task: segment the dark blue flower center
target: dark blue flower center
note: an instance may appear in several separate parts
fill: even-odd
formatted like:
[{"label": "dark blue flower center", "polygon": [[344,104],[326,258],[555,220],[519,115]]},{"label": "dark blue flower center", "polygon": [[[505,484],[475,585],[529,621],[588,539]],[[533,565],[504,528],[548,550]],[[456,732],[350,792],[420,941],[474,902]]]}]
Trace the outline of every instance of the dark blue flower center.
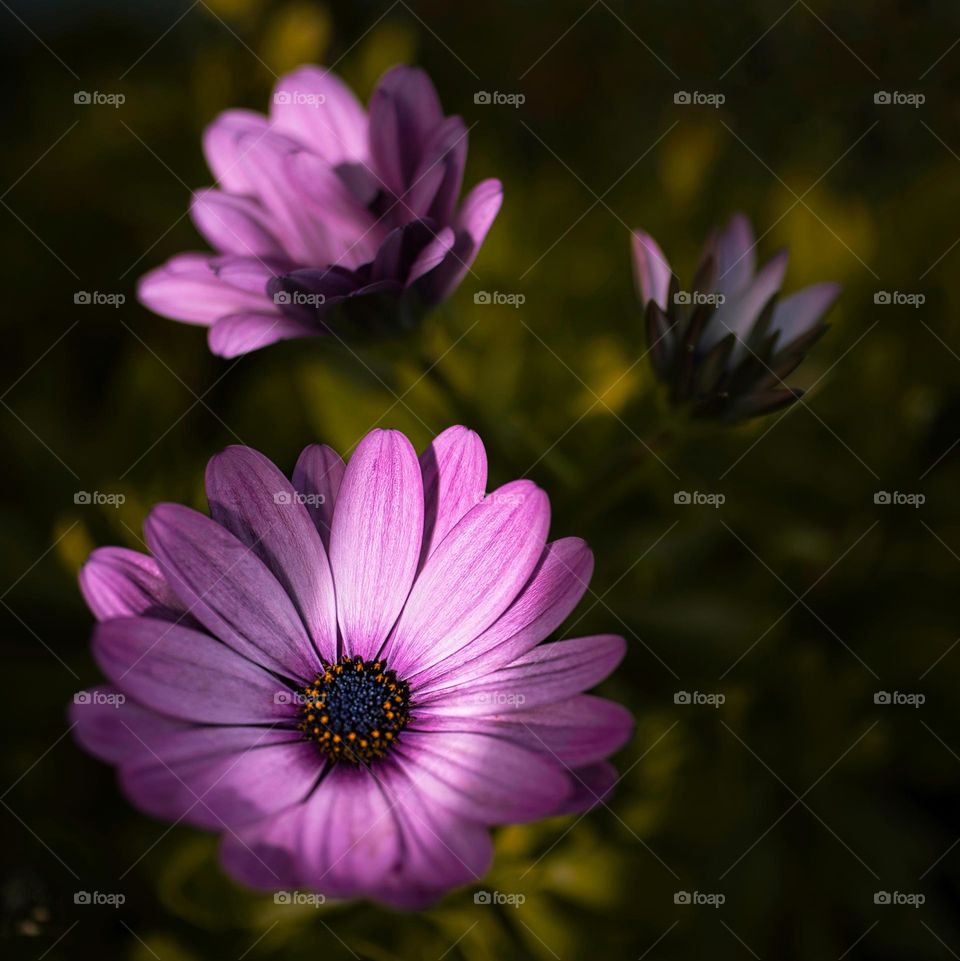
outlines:
[{"label": "dark blue flower center", "polygon": [[356,764],[384,757],[409,721],[410,695],[409,686],[388,669],[383,661],[366,662],[360,657],[341,657],[336,664],[330,665],[301,691],[300,728],[308,738],[316,741],[324,754],[333,761],[345,761]]}]

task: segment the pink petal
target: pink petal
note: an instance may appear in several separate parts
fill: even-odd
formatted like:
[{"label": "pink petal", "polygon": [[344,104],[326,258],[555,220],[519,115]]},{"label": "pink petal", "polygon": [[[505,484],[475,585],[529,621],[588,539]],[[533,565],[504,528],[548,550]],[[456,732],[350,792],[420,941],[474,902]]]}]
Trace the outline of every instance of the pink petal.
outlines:
[{"label": "pink petal", "polygon": [[530,481],[520,480],[505,485],[471,508],[443,540],[427,560],[410,593],[410,597],[384,651],[384,657],[401,676],[408,675],[440,659],[477,637],[510,605],[532,573],[543,550],[549,525],[549,503],[545,494]]},{"label": "pink petal", "polygon": [[312,680],[320,663],[296,610],[284,589],[259,557],[248,547],[214,520],[179,504],[160,504],[152,510],[145,524],[145,538],[168,582],[193,616],[209,630],[236,651],[269,668],[301,681]]},{"label": "pink petal", "polygon": [[728,296],[732,295],[745,288],[752,280],[756,269],[755,244],[753,233],[749,222],[743,214],[739,213],[734,215],[725,227],[707,247],[706,253],[712,253],[716,261],[716,277],[715,290]]},{"label": "pink petal", "polygon": [[430,704],[418,706],[414,723],[415,729],[427,732],[442,731],[471,731],[505,739],[552,757],[567,767],[575,767],[603,760],[624,746],[632,736],[634,723],[631,713],[620,704],[591,695],[577,695],[563,701],[525,710],[499,714],[497,705],[491,705],[490,715],[470,717],[430,714]]},{"label": "pink petal", "polygon": [[206,473],[206,487],[212,517],[250,549],[263,561],[294,603],[319,655],[328,663],[337,659],[337,629],[335,596],[327,555],[314,523],[290,482],[265,456],[249,448],[233,446],[210,460]]},{"label": "pink petal", "polygon": [[266,294],[266,281],[271,274],[267,268],[261,268],[264,281],[263,287],[257,292],[232,285],[217,273],[217,266],[221,258],[198,254],[182,254],[171,259],[167,264],[146,274],[138,282],[138,298],[148,309],[171,319],[208,326],[221,317],[242,311],[269,311],[272,306]]},{"label": "pink petal", "polygon": [[209,167],[214,175],[217,185],[228,191],[247,195],[253,192],[242,162],[241,137],[252,136],[251,144],[258,137],[266,134],[269,129],[267,118],[260,114],[245,110],[229,110],[219,115],[205,130],[203,140],[204,153]]},{"label": "pink petal", "polygon": [[368,158],[367,135],[367,116],[359,101],[347,85],[334,74],[325,68],[310,65],[301,67],[281,78],[275,86],[270,113],[274,128],[292,137],[309,148],[330,165],[351,162],[364,163]]},{"label": "pink petal", "polygon": [[220,317],[213,325],[208,335],[209,347],[214,354],[227,358],[233,358],[283,340],[319,336],[322,331],[285,315],[259,312],[246,312]]},{"label": "pink petal", "polygon": [[591,688],[607,677],[624,657],[626,645],[622,637],[611,635],[589,637],[553,642],[537,646],[509,665],[463,687],[441,692],[429,701],[429,711],[442,714],[473,715],[506,714],[530,709],[565,699]]},{"label": "pink petal", "polygon": [[725,301],[717,310],[706,329],[701,340],[701,350],[708,350],[731,332],[738,338],[729,362],[734,363],[746,353],[745,341],[767,302],[780,290],[787,269],[788,253],[783,251],[776,255],[763,267],[749,286]]},{"label": "pink petal", "polygon": [[396,431],[374,430],[362,440],[349,460],[337,498],[330,538],[330,556],[337,596],[338,613],[345,653],[368,658],[375,657],[404,604],[413,581],[421,547],[424,508],[422,480],[416,455],[406,436]]},{"label": "pink petal", "polygon": [[667,301],[672,273],[669,263],[656,242],[650,235],[637,229],[632,235],[633,258],[636,284],[643,305],[652,300],[666,311]]},{"label": "pink petal", "polygon": [[272,231],[268,216],[258,203],[250,198],[208,189],[195,192],[191,206],[191,215],[196,228],[216,250],[225,253],[254,258],[280,258],[284,256],[284,250]]},{"label": "pink petal", "polygon": [[81,590],[90,609],[98,620],[137,615],[144,615],[176,621],[185,615],[185,608],[166,583],[155,561],[147,555],[121,547],[103,547],[93,551],[81,571],[79,577]]},{"label": "pink petal", "polygon": [[487,460],[483,442],[476,433],[463,426],[452,426],[438,435],[420,457],[425,501],[424,530],[422,557],[424,561],[449,532],[469,510],[484,498],[487,480]]},{"label": "pink petal", "polygon": [[422,732],[406,730],[394,749],[402,757],[405,771],[423,795],[464,818],[487,824],[499,824],[536,819],[554,811],[571,791],[570,781],[558,763],[526,748],[501,739],[471,732]]},{"label": "pink petal", "polygon": [[458,687],[470,679],[481,677],[515,660],[546,638],[563,623],[579,602],[588,587],[593,570],[593,556],[587,544],[578,538],[565,538],[547,545],[535,572],[509,609],[482,634],[445,658],[414,675],[420,698],[436,693],[440,690]]},{"label": "pink petal", "polygon": [[811,286],[794,293],[777,303],[771,327],[782,332],[777,347],[782,348],[811,329],[832,306],[842,289],[839,284],[827,282]]}]

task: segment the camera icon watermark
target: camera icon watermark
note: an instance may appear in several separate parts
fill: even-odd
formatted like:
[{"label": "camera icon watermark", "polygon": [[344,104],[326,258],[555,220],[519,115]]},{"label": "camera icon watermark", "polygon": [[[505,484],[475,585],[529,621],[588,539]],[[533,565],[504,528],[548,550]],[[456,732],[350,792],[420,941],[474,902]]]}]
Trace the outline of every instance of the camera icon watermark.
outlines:
[{"label": "camera icon watermark", "polygon": [[121,893],[112,893],[95,891],[91,892],[85,891],[74,892],[73,901],[75,905],[86,906],[107,906],[117,908],[121,907],[126,901],[126,896]]},{"label": "camera icon watermark", "polygon": [[121,93],[106,93],[98,91],[76,91],[73,96],[73,101],[75,105],[96,106],[110,106],[116,109],[123,105],[126,101],[126,96]]},{"label": "camera icon watermark", "polygon": [[474,903],[478,905],[505,905],[518,908],[524,904],[526,900],[526,895],[519,893],[512,893],[497,891],[485,891],[479,891],[474,893]]},{"label": "camera icon watermark", "polygon": [[106,306],[117,308],[126,303],[126,295],[122,293],[108,293],[96,291],[78,291],[74,293],[73,301],[75,305],[87,306],[91,305],[96,306]]},{"label": "camera icon watermark", "polygon": [[874,93],[873,102],[878,105],[901,106],[909,106],[914,108],[918,108],[926,102],[926,98],[924,94],[920,93],[915,93],[895,91],[878,91]]},{"label": "camera icon watermark", "polygon": [[276,306],[302,306],[316,309],[325,305],[326,299],[325,294],[315,293],[310,293],[299,291],[285,291],[281,290],[276,292],[273,296],[273,301]]},{"label": "camera icon watermark", "polygon": [[510,307],[519,308],[525,303],[526,299],[525,295],[521,293],[508,293],[496,291],[491,292],[487,291],[478,291],[474,293],[474,304],[479,305],[512,306]]},{"label": "camera icon watermark", "polygon": [[326,98],[324,94],[309,91],[291,90],[282,90],[276,92],[273,97],[273,103],[279,105],[297,105],[308,106],[316,108],[325,104]]},{"label": "camera icon watermark", "polygon": [[708,506],[717,509],[725,503],[726,499],[725,494],[713,492],[685,491],[676,491],[673,496],[673,501],[675,505],[682,506]]},{"label": "camera icon watermark", "polygon": [[884,706],[908,706],[916,709],[924,705],[926,701],[926,696],[922,693],[911,693],[895,691],[891,692],[885,691],[878,691],[874,693],[873,700],[875,705]]},{"label": "camera icon watermark", "polygon": [[916,292],[886,291],[875,291],[873,300],[875,305],[909,306],[915,309],[925,304],[926,299],[925,294]]},{"label": "camera icon watermark", "polygon": [[883,906],[890,906],[903,905],[918,908],[925,903],[926,898],[923,893],[911,893],[895,891],[893,892],[879,891],[874,893],[873,898],[873,904]]},{"label": "camera icon watermark", "polygon": [[700,306],[702,305],[718,307],[727,301],[725,295],[721,293],[709,293],[698,291],[677,291],[674,295],[674,303],[679,306]]},{"label": "camera icon watermark", "polygon": [[75,505],[82,506],[108,506],[116,509],[123,505],[126,500],[125,494],[120,493],[93,491],[75,491],[73,497],[73,501]]},{"label": "camera icon watermark", "polygon": [[109,706],[118,708],[126,702],[126,697],[123,693],[98,690],[88,691],[84,690],[75,693],[73,697],[73,704],[81,706]]},{"label": "camera icon watermark", "polygon": [[926,500],[925,494],[921,493],[911,493],[895,491],[891,492],[887,491],[876,491],[873,498],[874,504],[880,506],[906,506],[917,509],[924,505]]},{"label": "camera icon watermark", "polygon": [[486,91],[478,91],[474,93],[474,104],[479,105],[502,105],[511,106],[517,108],[521,106],[526,102],[526,98],[524,94],[516,93],[504,93],[497,91],[490,92]]},{"label": "camera icon watermark", "polygon": [[718,708],[724,704],[726,700],[725,694],[720,693],[678,691],[673,694],[673,701],[675,705],[684,706],[707,706]]},{"label": "camera icon watermark", "polygon": [[673,896],[673,904],[683,906],[707,906],[718,908],[724,904],[726,900],[726,895],[719,893],[676,891]]},{"label": "camera icon watermark", "polygon": [[675,105],[684,105],[707,106],[718,108],[726,102],[726,96],[722,93],[712,93],[696,91],[676,91],[673,96],[673,101]]},{"label": "camera icon watermark", "polygon": [[274,902],[276,905],[291,906],[309,906],[314,908],[318,908],[325,903],[326,899],[324,895],[319,893],[295,891],[279,891],[274,893]]}]

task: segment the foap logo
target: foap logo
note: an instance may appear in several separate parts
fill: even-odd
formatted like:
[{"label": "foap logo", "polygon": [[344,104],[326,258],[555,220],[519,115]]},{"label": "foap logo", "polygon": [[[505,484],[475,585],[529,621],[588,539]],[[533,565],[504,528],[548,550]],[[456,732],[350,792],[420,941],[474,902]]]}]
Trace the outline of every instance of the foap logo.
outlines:
[{"label": "foap logo", "polygon": [[106,93],[98,91],[79,91],[74,93],[74,103],[78,105],[110,106],[116,109],[125,103],[126,99],[125,95],[121,93]]},{"label": "foap logo", "polygon": [[926,696],[922,693],[911,693],[895,691],[891,692],[885,691],[879,691],[874,693],[874,704],[885,706],[908,706],[916,709],[924,705],[926,701]]},{"label": "foap logo", "polygon": [[294,705],[302,707],[307,705],[309,698],[300,691],[294,691],[287,689],[283,689],[275,692],[273,696],[274,703],[278,705]]},{"label": "foap logo", "polygon": [[296,105],[307,106],[316,108],[322,106],[326,101],[325,94],[308,91],[292,90],[282,90],[276,92],[273,97],[273,102],[278,105]]},{"label": "foap logo", "polygon": [[121,893],[79,891],[74,893],[74,904],[85,906],[107,906],[118,908],[124,904],[126,900],[126,896]]},{"label": "foap logo", "polygon": [[710,93],[698,91],[679,91],[674,93],[674,104],[679,105],[691,105],[708,106],[718,108],[725,103],[727,97],[722,93]]},{"label": "foap logo", "polygon": [[877,291],[874,295],[874,305],[908,306],[915,309],[925,304],[925,294],[916,292],[886,291]]},{"label": "foap logo", "polygon": [[274,893],[274,902],[276,905],[293,906],[308,906],[317,908],[324,904],[326,899],[324,895],[318,893],[295,891],[279,891]]},{"label": "foap logo", "polygon": [[877,91],[874,95],[874,103],[878,105],[907,106],[917,108],[925,103],[926,99],[925,95],[921,93],[915,93],[896,91]]},{"label": "foap logo", "polygon": [[524,904],[526,900],[526,895],[519,893],[512,893],[497,891],[483,891],[474,892],[474,903],[478,905],[507,905],[517,908]]},{"label": "foap logo", "polygon": [[493,706],[521,706],[527,701],[524,694],[512,692],[479,692],[475,698],[476,703]]},{"label": "foap logo", "polygon": [[89,691],[78,691],[74,694],[73,701],[75,705],[86,706],[109,706],[118,708],[126,702],[126,698],[124,694],[118,692],[114,693],[106,691],[97,690]]},{"label": "foap logo", "polygon": [[679,891],[674,893],[673,900],[675,905],[688,906],[709,906],[714,908],[718,908],[724,904],[726,900],[725,894],[719,893],[713,893],[694,891],[695,892]]},{"label": "foap logo", "polygon": [[278,505],[302,504],[309,507],[317,507],[322,506],[325,502],[325,495],[318,493],[305,493],[297,491],[278,491],[273,494],[274,503]]},{"label": "foap logo", "polygon": [[123,305],[126,300],[126,296],[122,293],[110,293],[95,291],[78,291],[74,293],[74,305],[81,305],[106,306],[117,308]]},{"label": "foap logo", "polygon": [[476,496],[476,504],[482,503],[493,505],[502,505],[513,506],[522,504],[525,499],[525,495],[517,491],[501,492],[503,491],[494,491],[489,493],[479,492]]},{"label": "foap logo", "polygon": [[673,500],[675,505],[686,506],[709,506],[716,509],[722,506],[726,500],[725,495],[721,493],[677,491],[674,494]]},{"label": "foap logo", "polygon": [[517,309],[524,304],[526,299],[524,294],[520,293],[508,293],[496,291],[492,292],[484,291],[479,291],[474,293],[474,304],[479,305],[511,306]]},{"label": "foap logo", "polygon": [[299,291],[278,291],[273,296],[273,302],[279,306],[304,306],[312,308],[317,308],[322,307],[325,303],[325,295],[317,293],[311,293]]},{"label": "foap logo", "polygon": [[916,509],[925,504],[926,498],[923,493],[912,493],[895,491],[891,492],[887,491],[878,491],[874,493],[874,504],[880,506],[907,506]]},{"label": "foap logo", "polygon": [[91,492],[87,491],[78,491],[74,493],[73,501],[75,505],[86,506],[109,506],[114,508],[118,508],[124,504],[126,499],[125,495],[121,493],[116,493],[95,491]]},{"label": "foap logo", "polygon": [[715,306],[720,306],[725,302],[726,298],[724,294],[720,293],[707,293],[699,291],[687,292],[689,291],[679,291],[674,294],[674,303],[681,306],[689,305],[698,306],[702,305]]},{"label": "foap logo", "polygon": [[678,691],[674,693],[673,701],[675,705],[687,706],[707,706],[718,708],[724,704],[726,699],[724,693],[719,693]]},{"label": "foap logo", "polygon": [[479,105],[503,105],[518,108],[526,102],[526,98],[524,94],[516,93],[505,93],[497,91],[490,92],[486,91],[479,91],[474,93],[474,104]]},{"label": "foap logo", "polygon": [[907,906],[918,908],[924,904],[926,899],[924,893],[911,893],[895,891],[893,892],[879,891],[874,893],[873,900],[875,905],[888,906]]}]

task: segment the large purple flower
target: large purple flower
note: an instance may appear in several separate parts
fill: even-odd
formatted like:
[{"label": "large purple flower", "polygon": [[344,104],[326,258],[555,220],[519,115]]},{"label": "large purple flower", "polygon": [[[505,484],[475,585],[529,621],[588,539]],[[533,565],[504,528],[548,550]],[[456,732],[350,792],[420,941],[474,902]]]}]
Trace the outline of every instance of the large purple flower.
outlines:
[{"label": "large purple flower", "polygon": [[347,465],[328,446],[310,446],[302,453],[290,481],[259,452],[234,446],[210,460],[206,481],[211,518],[176,503],[154,507],[144,527],[151,556],[120,548],[97,549],[81,572],[82,591],[98,621],[93,642],[95,658],[110,682],[72,707],[77,737],[90,752],[118,766],[121,788],[138,808],[163,819],[222,832],[222,864],[233,878],[258,889],[300,888],[336,897],[368,897],[401,907],[421,907],[486,872],[492,854],[488,826],[586,810],[610,792],[617,774],[606,758],[630,737],[632,718],[621,705],[584,693],[606,677],[624,656],[624,639],[609,634],[543,643],[570,614],[588,587],[594,561],[586,543],[572,536],[548,543],[549,502],[530,480],[512,481],[486,496],[487,458],[477,434],[456,426],[439,435],[419,459],[404,434],[376,429],[362,440]]},{"label": "large purple flower", "polygon": [[444,300],[464,278],[498,212],[503,197],[500,181],[489,179],[478,184],[457,208],[467,151],[467,130],[460,116],[445,117],[433,85],[422,69],[394,66],[378,82],[367,114],[349,88],[335,75],[317,66],[303,66],[278,81],[268,117],[246,110],[227,110],[208,127],[204,139],[205,155],[218,187],[196,192],[191,209],[194,224],[216,253],[183,253],[141,279],[138,296],[149,309],[175,320],[208,326],[210,350],[222,356],[236,356],[280,340],[329,333],[339,309],[352,308],[351,336],[383,322],[382,300],[388,300],[394,326],[423,306]]}]

